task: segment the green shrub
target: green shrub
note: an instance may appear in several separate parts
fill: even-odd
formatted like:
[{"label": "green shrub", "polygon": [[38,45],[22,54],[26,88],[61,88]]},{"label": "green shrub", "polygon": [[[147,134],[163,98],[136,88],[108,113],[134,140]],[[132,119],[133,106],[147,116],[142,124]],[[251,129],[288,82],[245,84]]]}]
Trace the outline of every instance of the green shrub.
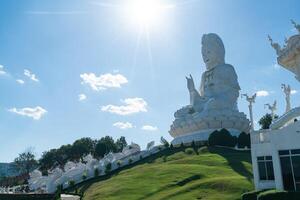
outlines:
[{"label": "green shrub", "polygon": [[70,187],[76,186],[75,185],[75,181],[74,180],[70,180],[68,183]]},{"label": "green shrub", "polygon": [[191,145],[194,149],[196,146],[194,139],[191,144]]},{"label": "green shrub", "polygon": [[105,172],[106,174],[111,171],[112,165],[113,164],[109,163],[105,166]]},{"label": "green shrub", "polygon": [[231,147],[235,147],[237,142],[237,137],[231,135],[229,131],[225,129],[220,129],[222,130],[218,131],[217,130],[210,134],[208,141],[209,145],[212,146],[217,146],[215,145],[222,146]]},{"label": "green shrub", "polygon": [[207,146],[203,146],[205,147],[201,147],[198,149],[198,153],[206,153],[210,151],[208,149]]},{"label": "green shrub", "polygon": [[191,155],[194,153],[194,149],[190,148],[186,148],[188,149],[185,149],[185,153]]},{"label": "green shrub", "polygon": [[87,178],[87,174],[85,173],[83,173],[82,178],[82,180],[86,180]]},{"label": "green shrub", "polygon": [[129,162],[130,165],[133,161],[132,158],[129,158],[128,162]]},{"label": "green shrub", "polygon": [[119,168],[122,164],[122,161],[120,160],[119,161],[118,159],[117,164]]},{"label": "green shrub", "polygon": [[181,148],[185,147],[184,146],[183,141],[180,145]]},{"label": "green shrub", "polygon": [[250,134],[245,134],[247,133],[243,132],[238,136],[237,142],[238,148],[246,148],[244,147],[250,148],[250,143],[251,145],[250,138]]},{"label": "green shrub", "polygon": [[265,191],[266,190],[257,190],[259,191],[254,190],[256,191],[251,191],[243,194],[242,196],[242,200],[257,200],[257,198],[258,194],[259,194]]},{"label": "green shrub", "polygon": [[63,190],[63,186],[64,185],[61,184],[57,185],[56,190],[57,188],[56,193],[61,194],[61,193]]},{"label": "green shrub", "polygon": [[300,198],[300,192],[290,192],[284,191],[268,190],[270,191],[266,191],[259,194],[257,199],[260,200],[299,200]]},{"label": "green shrub", "polygon": [[143,158],[142,154],[141,156],[140,154],[140,160],[144,159]]},{"label": "green shrub", "polygon": [[100,176],[99,175],[100,173],[98,168],[97,167],[94,171],[94,177]]}]

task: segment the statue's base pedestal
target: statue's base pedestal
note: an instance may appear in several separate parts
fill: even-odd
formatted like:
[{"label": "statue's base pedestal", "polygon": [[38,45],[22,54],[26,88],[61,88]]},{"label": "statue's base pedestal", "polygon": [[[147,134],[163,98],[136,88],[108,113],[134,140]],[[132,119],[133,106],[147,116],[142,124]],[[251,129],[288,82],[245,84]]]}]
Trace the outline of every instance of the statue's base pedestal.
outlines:
[{"label": "statue's base pedestal", "polygon": [[[177,137],[173,139],[171,143],[175,146],[181,145],[182,143],[185,144],[190,144],[194,141],[195,142],[204,142],[208,141],[209,135],[217,129],[206,129],[208,130],[203,130],[180,136]],[[241,132],[240,130],[232,129],[227,129],[230,133],[232,136],[236,136],[238,137]]]}]

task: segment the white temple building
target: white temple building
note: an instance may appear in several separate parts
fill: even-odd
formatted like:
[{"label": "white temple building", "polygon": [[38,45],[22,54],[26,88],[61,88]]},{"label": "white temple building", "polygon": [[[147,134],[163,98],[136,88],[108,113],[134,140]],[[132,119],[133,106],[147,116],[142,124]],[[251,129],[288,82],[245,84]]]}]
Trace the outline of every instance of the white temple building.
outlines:
[{"label": "white temple building", "polygon": [[[300,190],[300,121],[296,119],[300,116],[300,107],[290,109],[290,88],[283,85],[284,92],[286,95],[286,113],[281,116],[271,124],[270,129],[254,131],[251,132],[251,151],[254,179],[255,187],[257,190],[262,189],[275,188],[281,190],[286,190],[291,191]],[[290,71],[296,76],[296,79],[300,81],[300,25],[297,25],[293,20],[292,22],[299,33],[289,38],[283,48],[282,48],[269,37],[271,44],[276,51],[278,58],[277,57],[278,64]]]}]

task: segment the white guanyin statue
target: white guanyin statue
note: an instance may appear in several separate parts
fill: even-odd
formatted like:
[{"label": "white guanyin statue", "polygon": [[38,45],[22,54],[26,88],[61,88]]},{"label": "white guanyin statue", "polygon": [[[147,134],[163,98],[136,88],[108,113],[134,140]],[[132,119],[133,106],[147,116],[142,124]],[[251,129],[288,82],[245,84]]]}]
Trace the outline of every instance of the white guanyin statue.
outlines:
[{"label": "white guanyin statue", "polygon": [[195,87],[192,76],[186,77],[188,90],[190,95],[190,105],[186,106],[175,112],[175,119],[169,132],[175,138],[180,137],[176,143],[180,140],[183,140],[186,135],[190,135],[188,140],[207,140],[210,133],[215,130],[223,128],[235,130],[237,132],[249,132],[249,121],[244,113],[238,111],[237,104],[240,88],[237,75],[233,66],[225,63],[225,49],[222,40],[217,34],[209,33],[202,36],[202,54],[203,60],[206,66],[206,71],[202,74],[199,92]]}]

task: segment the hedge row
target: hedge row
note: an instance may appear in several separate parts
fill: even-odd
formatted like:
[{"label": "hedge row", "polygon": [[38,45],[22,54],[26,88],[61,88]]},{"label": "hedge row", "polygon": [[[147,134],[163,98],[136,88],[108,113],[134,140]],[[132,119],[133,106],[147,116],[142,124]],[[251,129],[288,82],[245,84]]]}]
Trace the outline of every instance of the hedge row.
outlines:
[{"label": "hedge row", "polygon": [[261,190],[259,191],[255,191],[244,193],[242,196],[242,200],[299,200],[300,198],[300,192],[291,192],[285,191],[267,190]]},{"label": "hedge row", "polygon": [[246,147],[250,148],[250,134],[247,134],[243,132],[238,136],[240,137],[232,136],[229,131],[225,129],[220,129],[222,130],[218,131],[217,130],[210,134],[208,141],[209,145],[212,146],[217,146],[235,147],[236,145],[240,148],[244,148]]},{"label": "hedge row", "polygon": [[56,195],[54,194],[0,194],[0,200],[54,200],[56,199]]}]

